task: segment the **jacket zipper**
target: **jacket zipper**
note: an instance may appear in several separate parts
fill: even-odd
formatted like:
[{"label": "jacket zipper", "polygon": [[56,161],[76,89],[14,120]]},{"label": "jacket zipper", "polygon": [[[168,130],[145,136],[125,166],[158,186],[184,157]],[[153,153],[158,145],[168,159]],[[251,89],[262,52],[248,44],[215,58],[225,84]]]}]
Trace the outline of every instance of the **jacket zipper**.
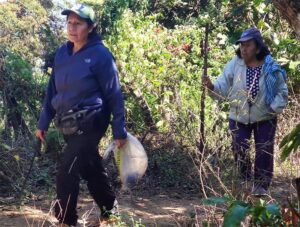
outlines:
[{"label": "jacket zipper", "polygon": [[249,108],[248,117],[249,115],[248,120],[249,125],[251,123],[250,120],[251,107],[252,105],[249,101],[248,103]]}]

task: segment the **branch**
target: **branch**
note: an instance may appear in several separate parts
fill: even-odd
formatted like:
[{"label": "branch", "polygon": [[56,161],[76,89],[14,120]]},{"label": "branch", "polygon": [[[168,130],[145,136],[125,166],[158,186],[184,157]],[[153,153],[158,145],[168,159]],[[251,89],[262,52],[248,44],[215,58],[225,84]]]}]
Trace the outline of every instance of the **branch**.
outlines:
[{"label": "branch", "polygon": [[272,0],[272,1],[274,5],[280,12],[284,19],[286,19],[288,23],[289,23],[296,35],[298,40],[300,40],[300,4],[296,2],[298,1],[279,0]]}]

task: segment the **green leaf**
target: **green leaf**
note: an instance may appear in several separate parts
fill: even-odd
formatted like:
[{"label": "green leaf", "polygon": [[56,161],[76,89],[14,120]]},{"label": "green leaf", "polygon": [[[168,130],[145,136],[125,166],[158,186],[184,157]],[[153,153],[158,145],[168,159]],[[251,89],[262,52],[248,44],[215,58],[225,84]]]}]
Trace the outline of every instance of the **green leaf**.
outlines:
[{"label": "green leaf", "polygon": [[285,64],[289,62],[289,59],[283,57],[276,60],[281,64]]},{"label": "green leaf", "polygon": [[279,148],[281,148],[285,146],[289,140],[289,134],[285,136],[282,140],[279,145]]},{"label": "green leaf", "polygon": [[282,162],[286,160],[286,159],[290,154],[292,151],[293,145],[292,147],[293,141],[290,141],[286,144],[288,145],[285,145],[282,151],[280,158]]},{"label": "green leaf", "polygon": [[157,122],[156,125],[157,127],[161,127],[166,123],[162,120],[161,120]]},{"label": "green leaf", "polygon": [[4,143],[0,145],[0,147],[4,149],[5,150],[9,151],[11,148],[10,146]]},{"label": "green leaf", "polygon": [[234,205],[236,206],[232,206],[226,213],[224,219],[224,227],[236,227],[240,226],[240,223],[244,220],[248,213],[249,209],[249,208],[244,206],[238,205]]},{"label": "green leaf", "polygon": [[257,25],[258,28],[263,29],[264,27],[264,21],[260,20]]},{"label": "green leaf", "polygon": [[254,5],[257,6],[261,4],[264,0],[254,0]]},{"label": "green leaf", "polygon": [[229,0],[222,0],[223,5],[224,4],[228,4],[229,2]]},{"label": "green leaf", "polygon": [[223,120],[226,120],[227,118],[227,113],[226,112],[222,112],[221,111],[220,116]]},{"label": "green leaf", "polygon": [[265,200],[261,199],[260,198],[258,202],[260,206],[265,206],[266,202]]},{"label": "green leaf", "polygon": [[300,61],[291,61],[290,60],[289,69],[294,70],[296,70],[297,66],[300,65]]},{"label": "green leaf", "polygon": [[278,38],[278,36],[274,31],[273,36],[273,42],[277,45],[279,45],[280,42]]},{"label": "green leaf", "polygon": [[282,139],[279,146],[282,151],[281,154],[280,159],[281,157],[281,161],[285,161],[286,159],[294,149],[295,152],[298,148],[300,144],[300,124],[298,124],[293,130]]},{"label": "green leaf", "polygon": [[278,205],[274,204],[268,204],[266,207],[266,209],[267,213],[268,213],[275,216],[280,216],[281,212],[280,211],[280,207],[279,209]]},{"label": "green leaf", "polygon": [[243,201],[237,200],[233,202],[232,205],[232,206],[239,205],[244,207],[248,207],[249,205],[249,204]]},{"label": "green leaf", "polygon": [[212,205],[223,204],[229,201],[230,201],[230,199],[226,197],[210,197],[206,199],[204,199],[202,200],[202,204],[207,205]]},{"label": "green leaf", "polygon": [[266,210],[266,208],[261,206],[256,206],[252,208],[252,213],[251,211],[253,218],[254,222],[255,221],[261,217],[262,215]]}]

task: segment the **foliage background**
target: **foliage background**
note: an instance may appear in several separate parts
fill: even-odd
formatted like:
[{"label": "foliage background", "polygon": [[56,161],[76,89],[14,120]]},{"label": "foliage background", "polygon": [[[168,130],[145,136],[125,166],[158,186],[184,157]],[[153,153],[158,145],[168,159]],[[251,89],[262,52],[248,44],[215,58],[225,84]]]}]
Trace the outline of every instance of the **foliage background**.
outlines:
[{"label": "foliage background", "polygon": [[[200,119],[201,83],[203,60],[201,53],[201,41],[204,37],[204,25],[209,22],[211,29],[209,35],[209,74],[213,80],[221,73],[226,62],[233,57],[236,49],[235,41],[244,29],[255,26],[261,29],[263,36],[273,55],[288,72],[288,82],[290,93],[290,100],[288,108],[280,118],[277,136],[278,141],[299,122],[300,60],[300,46],[295,35],[288,25],[280,16],[271,1],[265,0],[246,1],[232,0],[191,1],[160,0],[154,1],[118,0],[104,1],[87,0],[83,2],[93,5],[99,22],[98,28],[102,35],[105,43],[116,58],[120,74],[120,78],[126,98],[127,123],[129,131],[138,136],[147,149],[149,157],[149,168],[142,185],[146,188],[153,185],[158,188],[179,188],[185,191],[197,192],[204,195],[229,193],[223,186],[231,179],[234,172],[230,151],[230,138],[227,131],[227,103],[215,103],[208,97],[205,102],[205,111],[206,147],[204,156],[200,156],[198,151]],[[1,183],[0,192],[4,195],[12,195],[19,191],[31,158],[33,158],[34,132],[45,89],[51,70],[53,58],[56,48],[65,41],[64,18],[60,16],[61,9],[70,3],[60,3],[48,0],[23,0],[0,2],[0,109],[0,177]],[[55,172],[55,165],[63,146],[63,139],[52,126],[47,136],[48,146],[43,146],[44,155],[37,160],[27,191],[37,186],[53,192],[53,176]],[[110,138],[106,137],[102,144],[103,149]],[[291,174],[297,175],[293,169]],[[219,170],[218,177],[214,174]]]}]

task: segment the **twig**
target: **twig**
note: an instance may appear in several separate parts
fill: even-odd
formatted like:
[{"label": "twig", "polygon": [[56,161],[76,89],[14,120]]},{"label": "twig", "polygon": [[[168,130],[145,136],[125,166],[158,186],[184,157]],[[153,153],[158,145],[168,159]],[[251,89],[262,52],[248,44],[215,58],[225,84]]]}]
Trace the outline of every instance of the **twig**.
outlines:
[{"label": "twig", "polygon": [[[203,154],[204,150],[205,138],[205,100],[206,87],[204,86],[202,86],[202,90],[200,106],[200,134],[199,149],[201,154]],[[208,40],[209,26],[210,25],[206,24],[205,29],[205,38],[201,45],[202,45],[202,55],[204,59],[203,70],[203,76],[207,77],[208,59]]]},{"label": "twig", "polygon": [[35,145],[36,145],[34,152],[34,155],[31,161],[30,166],[27,172],[21,187],[20,189],[20,193],[16,196],[17,200],[17,202],[18,200],[20,205],[22,201],[22,195],[23,197],[25,186],[26,188],[27,181],[32,170],[35,158],[40,155],[41,145],[41,140],[39,139],[38,138]]},{"label": "twig", "polygon": [[299,214],[295,209],[292,204],[290,200],[287,198],[287,201],[291,209],[292,213],[298,217],[298,219],[300,219],[300,215]]}]

